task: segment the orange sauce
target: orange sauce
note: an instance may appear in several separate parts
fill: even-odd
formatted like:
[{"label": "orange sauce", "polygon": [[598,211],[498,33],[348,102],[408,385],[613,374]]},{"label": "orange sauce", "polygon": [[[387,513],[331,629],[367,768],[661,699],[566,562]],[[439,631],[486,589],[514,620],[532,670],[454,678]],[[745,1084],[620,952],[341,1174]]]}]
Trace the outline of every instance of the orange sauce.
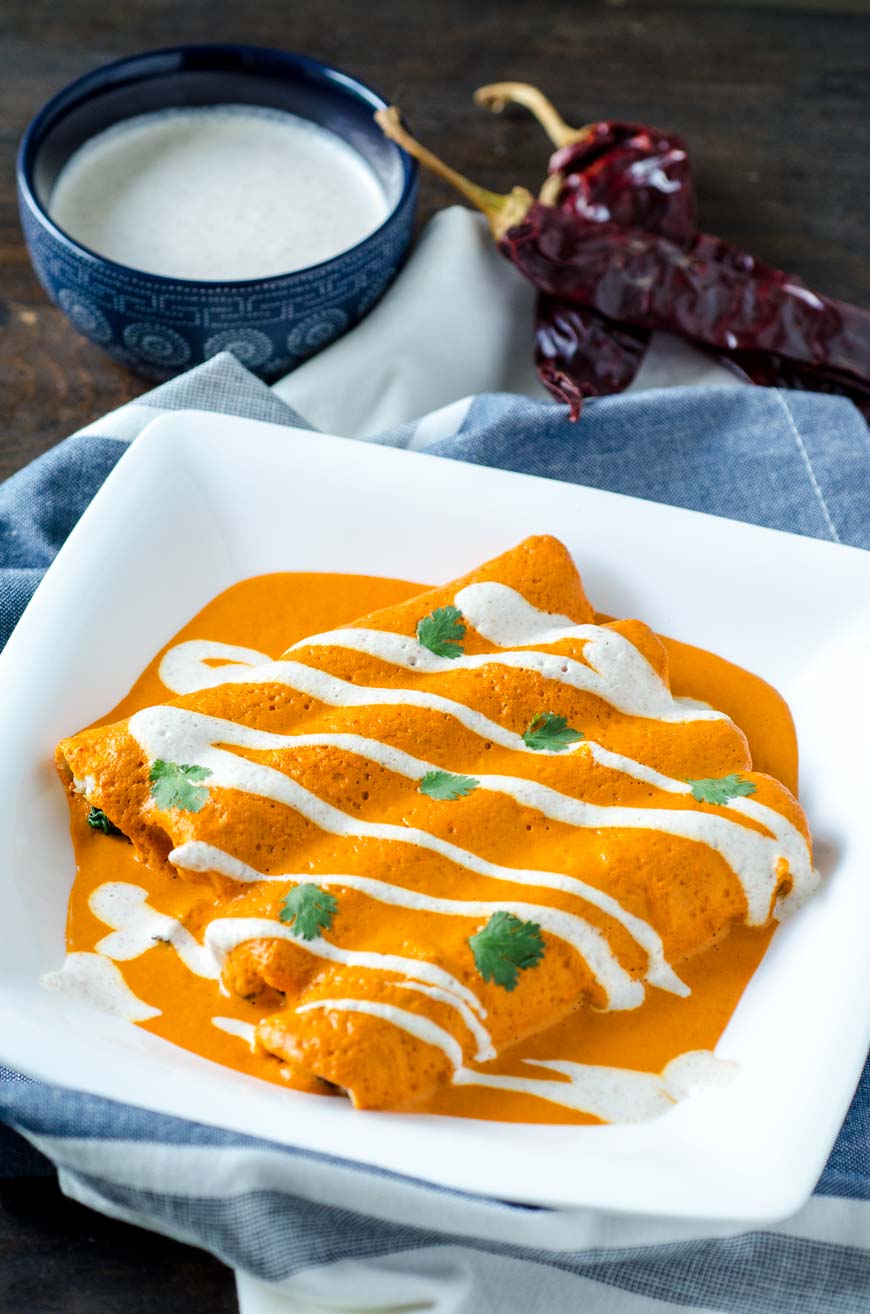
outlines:
[{"label": "orange sauce", "polygon": [[[679,972],[692,991],[686,999],[652,988],[642,1009],[604,1014],[585,1009],[500,1055],[486,1070],[528,1077],[527,1058],[561,1059],[657,1072],[681,1052],[713,1049],[766,949],[772,931],[737,927],[720,943],[682,964]],[[255,648],[277,658],[296,640],[340,626],[363,614],[402,602],[420,591],[421,585],[362,576],[283,573],[242,581],[211,601],[166,647],[195,637]],[[245,1042],[214,1027],[210,1019],[219,1016],[254,1024],[265,1014],[263,1006],[219,993],[217,983],[192,975],[171,950],[161,945],[119,966],[132,991],[162,1012],[143,1026],[155,1034],[226,1066],[286,1086],[287,1077],[280,1058],[252,1051]],[[797,780],[797,743],[788,707],[770,685],[717,657],[668,638],[663,640],[669,656],[672,692],[704,700],[730,715],[748,737],[755,770],[771,773],[795,793]],[[75,809],[72,824],[77,870],[69,905],[68,950],[92,951],[109,930],[88,908],[90,894],[105,881],[142,882],[142,869],[128,844],[88,829],[83,809]],[[422,1112],[519,1122],[590,1123],[596,1119],[524,1093],[469,1086],[444,1086],[420,1108]],[[203,888],[167,869],[148,873],[149,901],[162,912],[183,918]],[[106,724],[173,697],[158,678],[163,649],[147,667],[126,697],[96,724]]]}]

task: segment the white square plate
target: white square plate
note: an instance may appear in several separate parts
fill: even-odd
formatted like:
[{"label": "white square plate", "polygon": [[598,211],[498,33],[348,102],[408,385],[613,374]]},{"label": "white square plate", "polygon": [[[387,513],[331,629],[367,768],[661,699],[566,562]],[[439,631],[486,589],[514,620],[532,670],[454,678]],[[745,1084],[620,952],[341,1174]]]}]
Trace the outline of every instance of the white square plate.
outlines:
[{"label": "white square plate", "polygon": [[[0,900],[0,1059],[37,1077],[161,1111],[386,1168],[455,1188],[526,1202],[710,1219],[767,1220],[788,1215],[808,1197],[837,1134],[870,1042],[870,809],[867,805],[866,695],[870,604],[870,554],[585,488],[227,417],[185,411],[156,419],[122,459],[64,546],[0,659]],[[342,1102],[291,1093],[207,1062],[139,1029],[39,988],[39,976],[62,962],[67,898],[73,871],[66,802],[51,765],[54,743],[111,708],[161,645],[216,593],[245,576],[277,570],[352,571],[441,583],[538,531],[559,535],[576,557],[591,599],[611,615],[640,615],[658,630],[710,649],[774,682],[792,705],[803,748],[802,799],[814,828],[826,886],[810,905],[780,929],[716,1050],[740,1067],[732,1085],[696,1094],[656,1121],[628,1126],[554,1127],[359,1113]]]}]

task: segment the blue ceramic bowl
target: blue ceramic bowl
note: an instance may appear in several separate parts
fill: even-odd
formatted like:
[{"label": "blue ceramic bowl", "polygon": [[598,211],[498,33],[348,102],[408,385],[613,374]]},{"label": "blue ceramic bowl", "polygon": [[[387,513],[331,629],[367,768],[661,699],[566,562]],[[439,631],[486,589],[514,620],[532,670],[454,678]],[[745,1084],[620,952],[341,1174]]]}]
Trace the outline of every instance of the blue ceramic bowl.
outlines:
[{"label": "blue ceramic bowl", "polygon": [[[129,366],[153,378],[165,378],[227,349],[264,378],[277,378],[320,349],[360,319],[388,287],[405,257],[413,229],[417,180],[415,163],[380,133],[372,114],[386,103],[364,84],[315,60],[278,50],[234,45],[196,45],[146,52],[102,67],[70,84],[47,103],[28,127],[20,147],[17,171],[21,223],[34,269],[46,292],[81,333]],[[368,161],[384,187],[391,211],[382,225],[356,246],[317,265],[276,277],[219,283],[163,277],[118,264],[77,243],[51,220],[48,211],[53,184],[72,153],[96,133],[128,117],[168,107],[242,103],[288,110],[338,133]]]}]

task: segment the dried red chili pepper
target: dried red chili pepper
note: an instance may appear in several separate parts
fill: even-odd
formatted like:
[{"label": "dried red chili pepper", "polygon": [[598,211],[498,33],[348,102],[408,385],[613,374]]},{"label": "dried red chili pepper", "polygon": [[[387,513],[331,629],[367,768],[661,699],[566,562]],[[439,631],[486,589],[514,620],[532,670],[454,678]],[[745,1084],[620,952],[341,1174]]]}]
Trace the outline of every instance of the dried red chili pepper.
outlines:
[{"label": "dried red chili pepper", "polygon": [[[511,82],[485,85],[475,93],[475,101],[498,113],[510,103],[521,104],[533,114],[558,150],[550,158],[546,191],[549,202],[597,223],[612,221],[661,233],[681,242],[690,240],[696,229],[696,205],[689,156],[682,138],[640,125],[605,120],[577,129],[570,127],[539,89],[523,83]],[[584,397],[620,392],[626,388],[636,375],[651,335],[647,330],[621,328],[602,318],[595,310],[541,295],[536,315],[536,365],[542,381],[557,400],[568,403],[572,420],[578,418]]]},{"label": "dried red chili pepper", "polygon": [[557,298],[540,294],[538,301],[536,320],[536,364],[538,375],[555,399],[568,405],[571,420],[578,420],[584,399],[591,396],[610,395],[624,390],[636,375],[648,346],[650,335],[648,331],[616,324],[591,309]]},{"label": "dried red chili pepper", "polygon": [[637,227],[625,228],[611,221],[602,223],[534,197],[525,189],[516,187],[506,196],[481,189],[438,160],[404,130],[397,110],[380,111],[376,117],[385,133],[456,188],[485,213],[500,249],[542,293],[595,311],[624,326],[673,331],[731,361],[740,369],[781,378],[786,374],[853,397],[862,405],[870,390],[870,312],[814,293],[801,283],[708,235],[698,234],[686,247]]},{"label": "dried red chili pepper", "polygon": [[838,373],[864,383],[870,382],[870,313],[820,295],[718,240],[701,235],[686,247],[640,229],[626,229],[611,223],[597,225],[534,201],[521,224],[514,223],[501,237],[500,247],[541,291],[592,307],[618,322],[651,329],[665,329],[727,354],[741,351],[771,353],[797,365]]},{"label": "dried red chili pepper", "polygon": [[594,222],[614,222],[629,227],[640,227],[680,242],[691,238],[697,228],[697,211],[691,165],[686,145],[681,137],[647,126],[614,121],[598,121],[576,129],[568,125],[548,99],[536,88],[526,83],[508,82],[484,85],[475,92],[474,101],[499,114],[510,103],[522,105],[537,119],[556,149],[549,161],[545,200]]}]

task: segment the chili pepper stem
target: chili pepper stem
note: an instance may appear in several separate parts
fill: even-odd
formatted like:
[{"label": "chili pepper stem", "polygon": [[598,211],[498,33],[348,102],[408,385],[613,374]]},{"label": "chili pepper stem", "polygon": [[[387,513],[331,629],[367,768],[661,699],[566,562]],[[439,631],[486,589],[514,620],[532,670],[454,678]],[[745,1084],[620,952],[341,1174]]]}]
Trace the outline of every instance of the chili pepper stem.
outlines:
[{"label": "chili pepper stem", "polygon": [[480,87],[474,94],[474,102],[500,114],[511,103],[522,105],[535,117],[555,146],[561,148],[582,139],[588,130],[584,128],[572,128],[567,124],[549,99],[537,88],[530,84],[513,81],[506,81]]},{"label": "chili pepper stem", "polygon": [[533,203],[533,196],[524,188],[516,187],[508,194],[494,193],[475,184],[442,161],[410,135],[402,125],[400,112],[395,106],[375,112],[375,119],[385,135],[401,147],[430,171],[447,182],[486,216],[494,237],[498,242],[508,229],[522,221]]},{"label": "chili pepper stem", "polygon": [[565,183],[564,172],[558,171],[548,175],[540,189],[538,195],[539,202],[548,206],[558,206]]}]

